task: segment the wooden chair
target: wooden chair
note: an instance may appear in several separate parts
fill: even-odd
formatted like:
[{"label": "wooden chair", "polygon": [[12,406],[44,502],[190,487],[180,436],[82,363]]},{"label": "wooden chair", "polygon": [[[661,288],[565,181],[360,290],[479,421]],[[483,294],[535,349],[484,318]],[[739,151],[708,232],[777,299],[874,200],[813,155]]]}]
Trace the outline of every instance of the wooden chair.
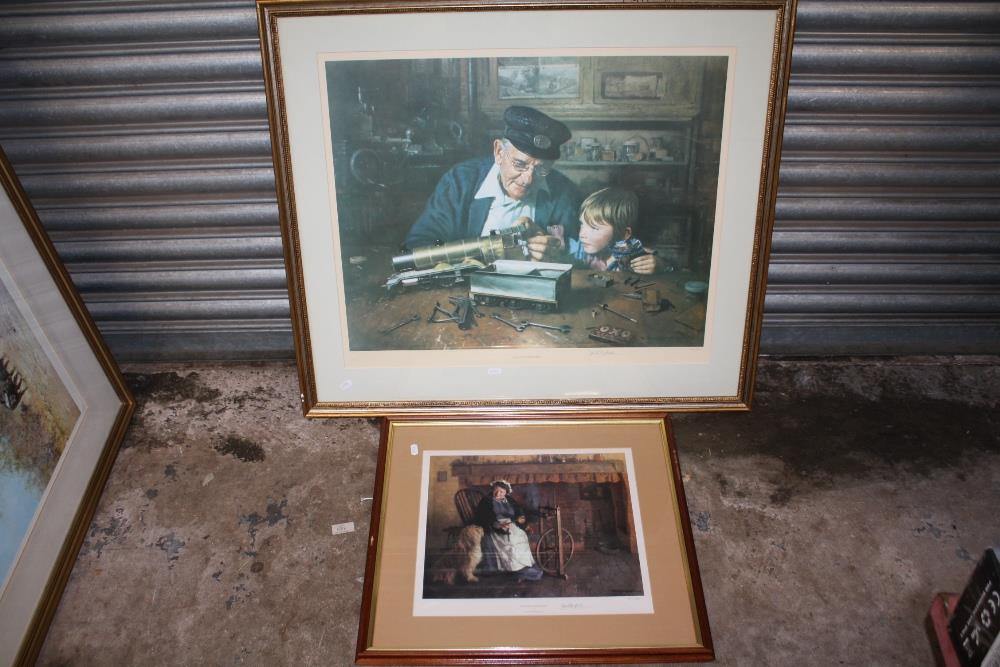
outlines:
[{"label": "wooden chair", "polygon": [[463,527],[467,526],[473,523],[475,516],[476,507],[486,494],[481,490],[474,488],[465,488],[456,492],[454,496],[454,502],[457,510],[462,522],[462,526],[452,526],[444,529],[447,534],[447,542],[448,546],[453,546],[456,542],[459,534]]},{"label": "wooden chair", "polygon": [[474,488],[461,489],[455,493],[454,498],[455,505],[464,526],[472,523],[475,517],[476,508],[486,494],[481,490]]}]

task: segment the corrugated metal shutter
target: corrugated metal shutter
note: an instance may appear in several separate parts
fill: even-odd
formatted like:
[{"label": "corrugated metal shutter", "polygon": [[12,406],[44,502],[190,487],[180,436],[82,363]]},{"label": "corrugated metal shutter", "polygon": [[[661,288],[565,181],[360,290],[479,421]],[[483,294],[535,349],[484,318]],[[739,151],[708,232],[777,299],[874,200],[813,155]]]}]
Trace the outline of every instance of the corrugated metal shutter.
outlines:
[{"label": "corrugated metal shutter", "polygon": [[964,2],[800,1],[762,343],[763,352],[838,354],[843,353],[921,353],[1000,352],[1000,2]]},{"label": "corrugated metal shutter", "polygon": [[3,145],[101,330],[119,359],[163,359],[288,357],[293,355],[255,11],[253,2],[77,2],[3,4],[0,10],[0,138]]},{"label": "corrugated metal shutter", "polygon": [[[0,139],[113,351],[123,360],[289,357],[292,350],[255,15],[252,2],[79,2],[0,4]],[[764,331],[764,353],[878,353],[997,351],[1000,338],[1000,235],[998,195],[1000,180],[1000,2],[821,2],[801,0]]]}]

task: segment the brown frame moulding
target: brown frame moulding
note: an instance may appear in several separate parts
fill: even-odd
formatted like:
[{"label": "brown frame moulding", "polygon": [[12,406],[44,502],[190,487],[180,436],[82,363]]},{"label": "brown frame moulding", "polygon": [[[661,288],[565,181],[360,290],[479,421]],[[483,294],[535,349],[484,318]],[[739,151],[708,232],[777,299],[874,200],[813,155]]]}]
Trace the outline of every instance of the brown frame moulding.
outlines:
[{"label": "brown frame moulding", "polygon": [[[566,418],[548,418],[536,415],[514,419],[498,419],[487,416],[446,419],[399,415],[386,417],[382,424],[356,655],[356,663],[362,665],[401,665],[590,664],[597,663],[608,664],[713,661],[715,656],[676,448],[669,415],[663,412],[656,415],[615,412]],[[688,646],[605,647],[601,648],[548,648],[511,646],[509,640],[502,646],[410,650],[397,648],[386,650],[372,647],[382,554],[379,547],[383,542],[387,509],[405,504],[405,499],[393,495],[392,463],[389,459],[393,438],[405,436],[394,434],[395,429],[408,427],[405,441],[396,444],[405,449],[414,428],[429,428],[433,437],[436,429],[496,429],[504,432],[503,439],[513,429],[537,429],[551,425],[561,429],[578,429],[585,434],[588,428],[601,428],[603,424],[661,429],[663,450],[669,470],[668,486],[672,486],[681,562],[685,563],[690,616],[698,641]],[[642,520],[648,524],[657,507],[642,507]],[[631,442],[636,451],[656,447],[657,443]],[[648,561],[660,563],[669,554],[658,552]],[[532,616],[531,622],[545,624],[547,616]],[[635,487],[642,484],[644,473],[636,473]],[[413,460],[412,450],[404,453],[403,461]],[[408,479],[410,471],[405,469],[398,472]],[[412,554],[408,553],[400,557],[412,561]]]}]

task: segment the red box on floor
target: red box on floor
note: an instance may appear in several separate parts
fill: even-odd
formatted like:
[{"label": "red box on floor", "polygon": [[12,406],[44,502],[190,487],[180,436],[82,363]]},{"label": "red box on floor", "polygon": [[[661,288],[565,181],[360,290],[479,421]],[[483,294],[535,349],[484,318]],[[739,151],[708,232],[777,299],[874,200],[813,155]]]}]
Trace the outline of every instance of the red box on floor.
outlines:
[{"label": "red box on floor", "polygon": [[935,596],[926,618],[926,628],[938,667],[961,667],[960,661],[948,631],[948,621],[959,599],[959,595],[951,593],[940,593]]}]

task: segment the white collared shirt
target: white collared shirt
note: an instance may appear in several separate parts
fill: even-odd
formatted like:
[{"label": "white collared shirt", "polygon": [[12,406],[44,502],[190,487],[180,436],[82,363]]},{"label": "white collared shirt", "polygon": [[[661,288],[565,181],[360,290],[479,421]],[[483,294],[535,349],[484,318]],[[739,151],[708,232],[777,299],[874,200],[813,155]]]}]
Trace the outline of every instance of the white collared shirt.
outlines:
[{"label": "white collared shirt", "polygon": [[511,227],[519,217],[525,216],[535,220],[536,197],[539,189],[549,190],[544,177],[540,180],[530,194],[521,200],[513,199],[504,191],[500,182],[500,172],[499,165],[493,164],[475,195],[476,199],[489,198],[493,199],[481,236],[488,236],[492,231]]}]

